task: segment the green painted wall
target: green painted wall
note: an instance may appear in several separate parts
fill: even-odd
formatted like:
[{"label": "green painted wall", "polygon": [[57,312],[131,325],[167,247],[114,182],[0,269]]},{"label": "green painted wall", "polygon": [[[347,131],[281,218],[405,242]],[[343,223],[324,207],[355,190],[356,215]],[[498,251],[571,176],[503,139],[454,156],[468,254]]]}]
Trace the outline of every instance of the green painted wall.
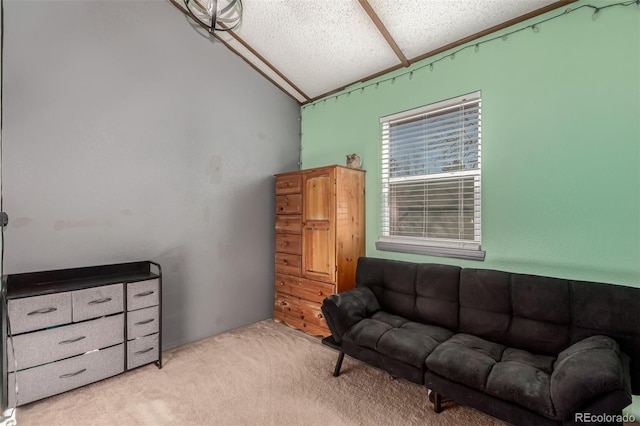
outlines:
[{"label": "green painted wall", "polygon": [[[302,108],[302,168],[344,163],[346,154],[359,152],[367,171],[366,186],[367,255],[420,262],[433,262],[640,286],[640,7],[630,6],[604,9],[594,20],[591,10],[584,8],[540,25],[537,33],[528,28],[510,36],[459,52],[451,59],[445,53],[379,79],[378,87],[369,82]],[[374,244],[379,234],[380,136],[379,117],[471,92],[482,90],[482,223],[484,262],[470,261],[377,251]],[[561,9],[502,31],[499,35],[561,13]],[[428,63],[443,57],[431,70]],[[572,8],[589,3],[581,1],[573,4]],[[595,0],[598,6],[613,3]]]}]

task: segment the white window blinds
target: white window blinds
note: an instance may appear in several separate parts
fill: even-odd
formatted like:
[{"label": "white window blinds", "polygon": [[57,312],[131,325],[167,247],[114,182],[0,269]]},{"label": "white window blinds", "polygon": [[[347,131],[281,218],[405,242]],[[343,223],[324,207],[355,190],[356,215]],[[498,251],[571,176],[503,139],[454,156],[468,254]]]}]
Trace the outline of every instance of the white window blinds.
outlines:
[{"label": "white window blinds", "polygon": [[378,248],[386,250],[417,252],[435,255],[471,258],[477,258],[481,255],[465,253],[469,250],[479,252],[481,241],[481,205],[480,189],[481,155],[481,108],[480,91],[414,110],[382,118],[382,185],[381,189],[382,211],[381,219],[382,227]]}]

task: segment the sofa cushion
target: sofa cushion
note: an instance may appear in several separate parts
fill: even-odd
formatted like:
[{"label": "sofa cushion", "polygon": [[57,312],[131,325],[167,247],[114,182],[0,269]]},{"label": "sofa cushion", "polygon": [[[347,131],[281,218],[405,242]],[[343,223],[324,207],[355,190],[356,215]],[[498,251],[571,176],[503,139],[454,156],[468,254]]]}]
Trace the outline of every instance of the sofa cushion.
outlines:
[{"label": "sofa cushion", "polygon": [[391,314],[399,315],[409,320],[432,324],[454,330],[458,329],[458,285],[461,268],[456,266],[433,264],[418,264],[407,262],[362,257],[358,261],[358,266],[356,272],[356,286],[370,288],[380,302],[382,310]]},{"label": "sofa cushion", "polygon": [[511,348],[468,334],[457,334],[433,350],[426,360],[426,367],[433,372],[445,378],[497,397],[507,400],[550,417],[555,414],[550,394],[550,378],[555,358],[530,353],[522,350]]},{"label": "sofa cushion", "polygon": [[495,363],[500,360],[502,354],[506,348],[502,345],[490,342],[472,335],[464,334],[457,334],[436,348],[426,360],[427,368],[439,375],[478,390],[484,390],[488,376]]},{"label": "sofa cushion", "polygon": [[343,337],[344,341],[374,350],[390,358],[412,366],[422,370],[427,356],[433,351],[436,346],[450,338],[454,333],[443,328],[409,321],[401,317],[380,311],[375,314],[370,318],[364,319],[352,327]]}]

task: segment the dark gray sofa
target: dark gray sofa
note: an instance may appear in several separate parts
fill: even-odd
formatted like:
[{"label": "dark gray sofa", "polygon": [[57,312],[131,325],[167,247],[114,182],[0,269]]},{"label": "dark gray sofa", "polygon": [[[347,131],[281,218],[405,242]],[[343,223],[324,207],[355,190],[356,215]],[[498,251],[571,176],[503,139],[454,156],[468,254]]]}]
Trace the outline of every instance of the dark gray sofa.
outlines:
[{"label": "dark gray sofa", "polygon": [[359,258],[355,289],[328,297],[323,301],[322,310],[332,335],[329,339],[340,351],[334,374],[338,376],[344,353],[380,368],[395,376],[423,385],[432,391],[435,411],[439,413],[443,396],[516,425],[563,425],[580,423],[582,412],[606,423],[620,424],[621,410],[631,403],[631,393],[640,393],[640,288],[595,283],[436,264],[420,264],[372,258]]}]

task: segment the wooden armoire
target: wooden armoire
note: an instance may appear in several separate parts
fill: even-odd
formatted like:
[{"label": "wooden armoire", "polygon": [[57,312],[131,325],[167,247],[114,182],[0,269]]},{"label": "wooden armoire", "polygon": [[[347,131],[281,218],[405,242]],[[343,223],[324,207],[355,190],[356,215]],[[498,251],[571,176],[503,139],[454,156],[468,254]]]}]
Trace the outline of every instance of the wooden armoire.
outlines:
[{"label": "wooden armoire", "polygon": [[321,311],[322,300],[329,295],[354,288],[357,259],[365,254],[364,171],[340,166],[329,166],[276,175],[275,264],[275,296],[274,319],[313,335],[329,336],[330,332]]}]

